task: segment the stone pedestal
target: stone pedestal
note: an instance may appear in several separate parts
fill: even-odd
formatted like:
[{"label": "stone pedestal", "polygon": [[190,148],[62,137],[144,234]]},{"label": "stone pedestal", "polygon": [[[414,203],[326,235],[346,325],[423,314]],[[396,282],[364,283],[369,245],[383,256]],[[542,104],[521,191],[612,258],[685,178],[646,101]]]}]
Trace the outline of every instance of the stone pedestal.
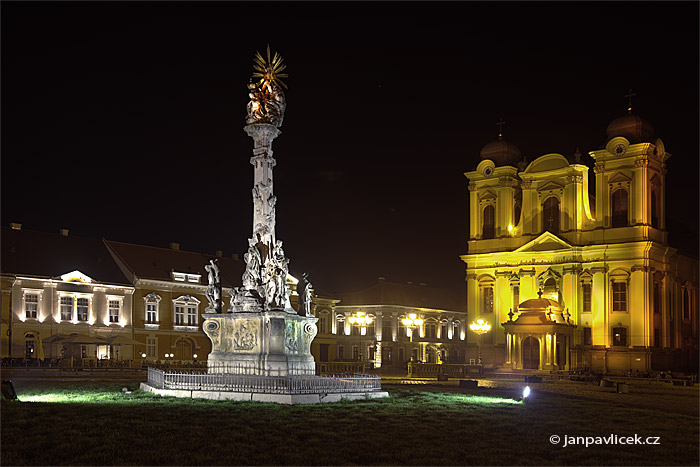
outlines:
[{"label": "stone pedestal", "polygon": [[212,350],[208,358],[208,373],[247,374],[276,376],[299,375],[315,375],[315,363],[310,351],[310,345],[317,332],[316,322],[318,318],[301,316],[283,311],[272,310],[253,313],[244,312],[204,315],[203,329],[212,342]]}]

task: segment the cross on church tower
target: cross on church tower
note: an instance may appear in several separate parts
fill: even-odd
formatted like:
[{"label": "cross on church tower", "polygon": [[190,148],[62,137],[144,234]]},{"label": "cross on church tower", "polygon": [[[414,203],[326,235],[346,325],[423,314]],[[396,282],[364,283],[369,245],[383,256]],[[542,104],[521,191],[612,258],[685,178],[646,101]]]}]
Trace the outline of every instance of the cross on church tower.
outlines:
[{"label": "cross on church tower", "polygon": [[636,93],[633,93],[631,88],[630,90],[629,88],[628,94],[625,95],[625,97],[629,99],[628,102],[628,113],[631,113],[632,107],[632,97],[636,96]]},{"label": "cross on church tower", "polygon": [[498,134],[498,138],[501,138],[502,136],[502,129],[503,125],[507,122],[503,121],[502,117],[500,117],[499,121],[496,125],[499,127]]}]

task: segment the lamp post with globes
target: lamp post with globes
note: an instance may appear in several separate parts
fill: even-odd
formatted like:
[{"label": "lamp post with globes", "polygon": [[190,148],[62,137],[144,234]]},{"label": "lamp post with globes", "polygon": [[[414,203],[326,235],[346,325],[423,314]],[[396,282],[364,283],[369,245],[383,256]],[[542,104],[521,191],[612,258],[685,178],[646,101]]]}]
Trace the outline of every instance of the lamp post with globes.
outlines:
[{"label": "lamp post with globes", "polygon": [[359,358],[361,362],[363,359],[363,355],[362,348],[363,344],[362,337],[366,332],[366,328],[373,322],[373,317],[367,315],[365,312],[358,310],[355,314],[351,315],[348,319],[349,323],[354,326],[358,326],[360,333],[360,345]]},{"label": "lamp post with globes", "polygon": [[[402,319],[402,323],[409,331],[409,342],[412,343],[413,331],[423,325],[424,320],[415,313],[409,313],[406,317]],[[411,355],[411,360],[413,360],[413,355]],[[411,351],[413,354],[413,350],[411,347]]]},{"label": "lamp post with globes", "polygon": [[483,335],[490,331],[491,325],[483,319],[480,318],[470,324],[470,329],[474,332],[480,336],[479,344],[478,349],[478,364],[482,366],[482,358],[481,347]]}]

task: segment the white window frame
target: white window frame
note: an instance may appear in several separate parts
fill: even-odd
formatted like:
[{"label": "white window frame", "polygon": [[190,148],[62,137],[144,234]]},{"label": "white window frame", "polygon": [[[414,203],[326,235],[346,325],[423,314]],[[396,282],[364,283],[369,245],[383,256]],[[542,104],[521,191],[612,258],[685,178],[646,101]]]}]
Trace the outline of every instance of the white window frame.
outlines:
[{"label": "white window frame", "polygon": [[[143,297],[144,301],[144,327],[148,329],[159,329],[160,318],[159,307],[162,297],[155,293],[156,292],[151,292]],[[151,312],[155,314],[155,320],[149,320],[149,309],[148,311],[149,304],[155,306],[155,310]]]},{"label": "white window frame", "polygon": [[[63,294],[59,296],[59,314],[61,322],[66,321],[73,321],[74,312],[75,304],[76,300],[74,295],[70,294]],[[64,310],[66,311],[70,310],[70,315],[68,318],[64,317]],[[69,299],[71,304],[64,303],[64,299]]]},{"label": "white window frame", "polygon": [[[23,301],[22,307],[23,313],[21,316],[21,320],[28,319],[35,319],[39,320],[41,316],[40,312],[42,303],[43,295],[43,290],[29,289],[23,289]],[[27,316],[28,310],[27,306],[31,303],[32,304],[36,304],[36,310],[33,310],[36,316]],[[26,297],[31,295],[37,297],[37,302],[28,302]]]},{"label": "white window frame", "polygon": [[[198,320],[200,300],[190,295],[183,295],[173,300],[173,324],[175,330],[194,331],[198,330]],[[182,323],[177,323],[178,312],[178,308],[182,309],[181,313],[182,317]],[[190,319],[192,316],[194,323],[192,323]]]},{"label": "white window frame", "polygon": [[[89,297],[81,296],[77,296],[75,299],[75,317],[76,321],[81,322],[88,322],[90,318],[90,301]],[[84,319],[81,319],[81,314],[80,310],[85,307],[84,315]],[[83,300],[87,302],[87,305],[83,304],[78,304]]]},{"label": "white window frame", "polygon": [[[124,320],[122,319],[124,306],[123,301],[124,297],[116,295],[106,295],[106,303],[107,315],[105,324],[109,326],[110,325],[119,325],[124,326],[125,324]],[[119,301],[119,313],[117,321],[112,321],[112,318],[110,304],[111,301]]]},{"label": "white window frame", "polygon": [[[74,324],[85,323],[92,324],[94,323],[93,314],[93,294],[86,293],[64,292],[58,292],[58,322],[71,322]],[[87,299],[87,320],[78,320],[78,299]],[[64,298],[71,300],[71,315],[70,319],[64,319],[63,316],[64,305],[62,302]]]},{"label": "white window frame", "polygon": [[[118,300],[108,300],[108,307],[109,319],[110,323],[120,323],[121,306],[121,302]],[[116,310],[116,313],[113,312]]]}]

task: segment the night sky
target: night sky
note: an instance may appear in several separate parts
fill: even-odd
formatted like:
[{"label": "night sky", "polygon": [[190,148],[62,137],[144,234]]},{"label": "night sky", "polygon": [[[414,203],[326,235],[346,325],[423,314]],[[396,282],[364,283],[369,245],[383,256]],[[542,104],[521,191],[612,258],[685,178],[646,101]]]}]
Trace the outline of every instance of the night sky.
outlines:
[{"label": "night sky", "polygon": [[505,139],[517,145],[529,161],[552,151],[571,157],[578,145],[587,164],[593,165],[587,152],[604,146],[606,124],[626,112],[628,88],[635,90],[634,111],[651,122],[673,156],[668,163],[667,207],[671,244],[698,256],[698,3],[610,2],[367,3],[11,2],[2,1],[2,225],[20,221],[24,229],[54,232],[68,227],[70,234],[166,247],[173,241],[190,251],[244,253],[252,228],[252,141],[243,131],[253,55],[269,44],[287,63],[287,108],[281,135],[274,143],[278,238],[283,240],[292,272],[308,271],[315,286],[337,294],[373,285],[379,275],[396,282],[414,281],[448,288],[458,297],[464,297],[464,266],[458,256],[467,250],[468,189],[463,173],[476,169],[480,148],[497,137],[497,121],[503,116]]}]

